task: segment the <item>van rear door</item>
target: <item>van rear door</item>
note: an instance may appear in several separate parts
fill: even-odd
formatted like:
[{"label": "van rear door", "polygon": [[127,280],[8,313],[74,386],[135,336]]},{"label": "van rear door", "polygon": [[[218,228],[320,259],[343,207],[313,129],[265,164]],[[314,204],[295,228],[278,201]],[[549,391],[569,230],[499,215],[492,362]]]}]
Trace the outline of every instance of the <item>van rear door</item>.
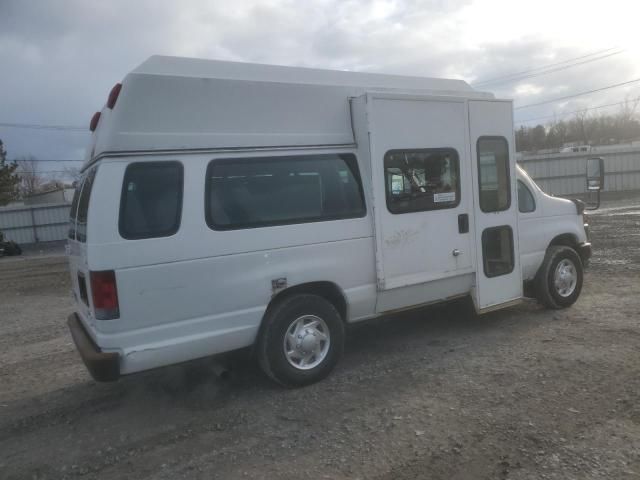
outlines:
[{"label": "van rear door", "polygon": [[68,239],[68,249],[69,267],[71,276],[72,294],[76,303],[77,312],[87,321],[91,318],[90,312],[89,287],[89,273],[87,259],[87,234],[88,212],[91,193],[97,172],[97,166],[87,171],[78,182],[71,207],[70,216],[70,223]]},{"label": "van rear door", "polygon": [[507,306],[520,300],[522,296],[522,279],[518,240],[518,218],[515,150],[513,135],[512,103],[508,101],[487,100],[477,101],[469,101],[470,154],[472,161],[473,186],[474,190],[475,243],[477,263],[476,274],[476,283],[472,293],[476,309],[480,313]]}]

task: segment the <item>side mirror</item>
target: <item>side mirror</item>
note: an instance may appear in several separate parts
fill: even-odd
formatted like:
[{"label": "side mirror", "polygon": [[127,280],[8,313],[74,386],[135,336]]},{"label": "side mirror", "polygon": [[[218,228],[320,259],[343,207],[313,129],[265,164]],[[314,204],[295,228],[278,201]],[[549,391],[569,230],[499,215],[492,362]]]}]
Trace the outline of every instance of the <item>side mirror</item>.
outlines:
[{"label": "side mirror", "polygon": [[586,165],[586,187],[588,193],[594,192],[596,196],[596,199],[594,203],[588,203],[587,210],[594,210],[600,207],[600,192],[604,187],[604,162],[603,158],[597,157],[595,158],[588,158]]}]

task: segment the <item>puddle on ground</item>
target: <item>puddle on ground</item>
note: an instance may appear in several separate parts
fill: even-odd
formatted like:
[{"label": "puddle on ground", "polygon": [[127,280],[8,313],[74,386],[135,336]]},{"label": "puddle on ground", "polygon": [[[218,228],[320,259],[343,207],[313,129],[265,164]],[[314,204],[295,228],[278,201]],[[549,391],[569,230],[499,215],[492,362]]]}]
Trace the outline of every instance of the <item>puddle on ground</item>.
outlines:
[{"label": "puddle on ground", "polygon": [[605,214],[605,216],[610,217],[617,216],[636,215],[640,215],[640,210],[633,210],[631,211],[622,212],[614,213],[609,213]]}]

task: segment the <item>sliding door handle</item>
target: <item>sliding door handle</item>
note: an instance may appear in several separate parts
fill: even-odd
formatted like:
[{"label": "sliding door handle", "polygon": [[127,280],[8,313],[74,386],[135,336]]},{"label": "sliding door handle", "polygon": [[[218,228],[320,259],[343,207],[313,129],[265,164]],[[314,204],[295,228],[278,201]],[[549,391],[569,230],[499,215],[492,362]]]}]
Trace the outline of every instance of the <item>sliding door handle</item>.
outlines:
[{"label": "sliding door handle", "polygon": [[464,233],[468,233],[469,231],[469,219],[468,214],[462,214],[458,215],[458,225],[459,233],[463,234]]}]

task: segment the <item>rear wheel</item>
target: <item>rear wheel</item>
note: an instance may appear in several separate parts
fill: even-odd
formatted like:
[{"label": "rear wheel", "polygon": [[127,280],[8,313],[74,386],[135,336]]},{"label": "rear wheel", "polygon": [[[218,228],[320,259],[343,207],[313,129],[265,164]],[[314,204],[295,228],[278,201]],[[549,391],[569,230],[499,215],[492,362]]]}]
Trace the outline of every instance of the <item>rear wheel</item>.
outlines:
[{"label": "rear wheel", "polygon": [[536,279],[536,295],[539,301],[548,308],[558,309],[569,307],[576,301],[580,294],[583,281],[583,264],[577,252],[568,246],[550,246],[544,260],[538,272]]},{"label": "rear wheel", "polygon": [[264,320],[258,344],[258,360],[265,373],[280,384],[291,387],[307,385],[321,380],[330,373],[342,355],[344,344],[344,324],[337,310],[330,302],[316,295],[298,294],[284,299],[269,310]]}]

